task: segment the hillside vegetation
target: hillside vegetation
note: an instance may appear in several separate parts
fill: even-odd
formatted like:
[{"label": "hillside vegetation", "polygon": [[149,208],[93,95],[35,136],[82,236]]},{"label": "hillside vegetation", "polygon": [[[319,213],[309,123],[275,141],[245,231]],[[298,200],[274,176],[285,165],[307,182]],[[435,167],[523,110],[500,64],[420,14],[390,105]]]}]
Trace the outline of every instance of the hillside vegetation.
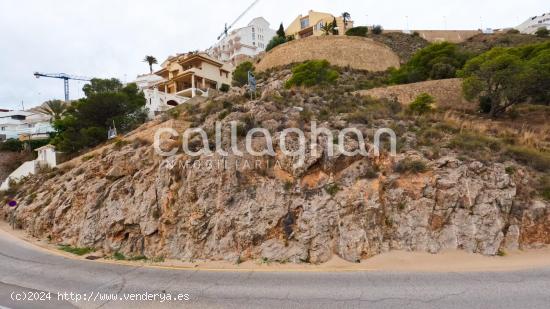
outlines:
[{"label": "hillside vegetation", "polygon": [[[549,157],[547,149],[535,142],[548,124],[531,122],[524,117],[530,113],[548,113],[545,106],[519,105],[514,122],[523,124],[522,131],[507,130],[475,114],[464,114],[460,107],[447,106],[422,95],[418,102],[431,107],[412,110],[395,99],[376,99],[355,94],[356,85],[376,80],[376,74],[317,63],[306,63],[292,68],[278,68],[258,74],[259,99],[250,99],[243,88],[233,88],[227,93],[205,100],[197,100],[143,125],[123,138],[104,145],[55,169],[25,180],[3,196],[19,200],[20,207],[13,212],[3,207],[0,214],[35,236],[66,246],[95,250],[94,254],[113,257],[196,260],[228,260],[237,263],[247,260],[304,263],[321,263],[336,255],[353,262],[390,250],[415,250],[435,253],[449,248],[491,255],[519,248],[530,248],[550,244]],[[275,156],[230,155],[225,158],[218,154],[191,157],[180,150],[172,157],[158,156],[152,147],[154,131],[171,126],[180,132],[189,127],[201,127],[213,143],[216,122],[222,122],[223,150],[231,150],[227,136],[231,121],[237,122],[238,147],[244,149],[246,132],[253,127],[265,127],[274,137]],[[370,156],[330,156],[325,147],[331,137],[322,135],[318,139],[319,153],[306,151],[303,165],[296,165],[300,158],[282,153],[277,142],[285,128],[298,128],[311,135],[312,120],[335,135],[344,128],[355,128],[371,142],[378,128],[391,128],[397,135],[397,156],[390,156],[390,141],[383,139],[380,157],[372,156],[374,149],[369,145]],[[331,77],[321,85],[286,83],[290,80],[309,80],[321,71]],[[181,137],[163,136],[160,145],[166,150],[182,145]],[[342,140],[347,151],[359,149],[358,138],[351,135]],[[255,135],[250,142],[256,150],[266,146],[265,138]],[[204,146],[201,137],[190,138],[190,147],[196,151]],[[215,161],[226,159],[228,168],[219,168]],[[264,164],[242,167],[245,160]],[[299,146],[296,136],[289,136],[293,146]],[[503,127],[508,118],[501,118]]]},{"label": "hillside vegetation", "polygon": [[[436,253],[450,248],[489,255],[503,255],[508,250],[536,248],[550,244],[550,144],[548,76],[549,50],[548,41],[508,48],[480,49],[475,37],[470,45],[432,44],[417,50],[400,69],[368,72],[315,59],[261,70],[256,74],[259,93],[248,93],[244,78],[247,70],[255,70],[251,62],[243,64],[235,76],[234,87],[209,99],[198,97],[135,129],[143,101],[134,86],[100,91],[115,81],[96,81],[96,90],[57,123],[69,123],[71,127],[57,127],[68,147],[75,136],[88,137],[85,127],[97,128],[117,118],[129,132],[118,139],[81,145],[78,137],[75,144],[85,153],[51,170],[47,169],[12,186],[9,191],[0,193],[0,199],[18,201],[18,209],[0,207],[0,216],[36,236],[58,244],[64,250],[116,259],[228,260],[237,263],[248,260],[269,262],[318,263],[329,261],[334,254],[353,263],[389,250],[410,250]],[[166,134],[156,141],[163,151],[175,150],[172,156],[160,156],[153,147],[156,130],[174,128],[178,134]],[[86,112],[79,122],[70,118],[115,101],[120,110],[103,110],[96,119]],[[272,147],[275,155],[234,154],[233,146],[243,150],[248,143],[255,151]],[[298,134],[283,134],[286,129],[301,130],[308,138],[317,127],[325,131],[317,139],[300,142]],[[273,48],[272,55],[309,42],[330,42],[322,38],[302,40]],[[336,38],[348,42],[365,43],[374,50],[380,48],[391,54],[389,49],[364,38]],[[384,135],[378,148],[371,144],[381,130],[395,132],[395,144]],[[185,144],[181,133],[188,128],[202,129],[206,136],[189,135]],[[285,153],[279,142],[284,139],[292,150],[303,148],[302,153]],[[215,153],[216,131],[221,133],[221,149],[229,154]],[[362,141],[367,141],[366,155],[344,153],[360,150]],[[512,45],[523,41],[525,36],[510,35]],[[331,54],[345,64],[350,54]],[[344,150],[329,148],[331,142],[341,142]],[[263,128],[262,134],[246,135],[252,128]],[[338,137],[345,128],[355,133]],[[184,146],[198,153],[192,155],[182,150]],[[233,123],[237,138],[230,141]],[[270,141],[263,136],[267,131],[274,138]],[[504,109],[492,113],[495,104]],[[463,92],[473,101],[464,102]],[[487,37],[500,41],[504,36]]]}]

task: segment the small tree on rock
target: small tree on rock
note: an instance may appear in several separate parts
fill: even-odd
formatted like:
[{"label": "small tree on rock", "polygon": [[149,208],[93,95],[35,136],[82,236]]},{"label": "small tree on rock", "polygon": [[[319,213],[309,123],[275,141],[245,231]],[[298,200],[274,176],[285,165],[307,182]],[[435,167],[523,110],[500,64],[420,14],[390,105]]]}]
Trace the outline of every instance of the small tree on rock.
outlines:
[{"label": "small tree on rock", "polygon": [[278,37],[285,38],[286,38],[285,29],[284,31],[283,23],[281,23],[279,28],[276,33]]},{"label": "small tree on rock", "polygon": [[550,35],[550,31],[545,27],[541,27],[534,33],[539,37],[548,37]]}]

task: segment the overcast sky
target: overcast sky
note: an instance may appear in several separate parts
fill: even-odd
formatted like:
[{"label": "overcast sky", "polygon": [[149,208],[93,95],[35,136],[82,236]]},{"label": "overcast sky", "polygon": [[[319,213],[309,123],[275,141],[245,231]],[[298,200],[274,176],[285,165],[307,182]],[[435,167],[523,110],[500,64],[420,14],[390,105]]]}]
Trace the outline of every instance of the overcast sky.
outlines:
[{"label": "overcast sky", "polygon": [[[139,74],[146,73],[149,67],[141,61],[145,55],[153,55],[161,62],[170,54],[206,48],[213,44],[222,30],[225,22],[231,23],[253,0],[210,1],[170,0],[144,1],[140,0],[0,0],[0,108],[19,109],[23,100],[26,109],[50,99],[63,99],[63,80],[45,78],[35,79],[32,72],[63,73],[93,77],[115,77],[125,81],[131,81]],[[521,1],[501,0],[464,0],[438,1],[434,0],[390,1],[279,0],[275,1],[262,0],[237,23],[236,27],[245,26],[253,17],[264,16],[276,29],[281,21],[287,26],[298,14],[306,14],[311,9],[338,14],[348,11],[357,25],[381,24],[388,29],[402,29],[406,27],[406,15],[411,29],[462,29],[497,28],[515,26],[529,17],[550,11],[549,0],[525,0]],[[82,83],[72,81],[71,86],[71,100],[82,96]]]}]

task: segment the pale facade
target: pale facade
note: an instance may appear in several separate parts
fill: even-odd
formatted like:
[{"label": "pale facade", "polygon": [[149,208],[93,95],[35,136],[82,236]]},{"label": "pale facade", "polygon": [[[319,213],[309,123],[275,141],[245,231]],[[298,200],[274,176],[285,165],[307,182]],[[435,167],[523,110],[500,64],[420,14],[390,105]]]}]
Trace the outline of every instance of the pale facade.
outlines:
[{"label": "pale facade", "polygon": [[178,105],[185,103],[189,98],[166,93],[159,91],[156,85],[164,81],[163,77],[153,74],[144,74],[138,76],[134,82],[143,93],[146,100],[146,106],[148,113],[148,118],[153,119],[157,115],[166,111]]},{"label": "pale facade", "polygon": [[237,29],[231,31],[228,36],[222,39],[216,44],[207,50],[207,53],[211,56],[221,61],[230,62],[235,66],[244,60],[252,58],[265,51],[265,49],[270,40],[276,35],[276,31],[270,28],[270,25],[268,21],[262,17],[256,17],[247,26]]},{"label": "pale facade", "polygon": [[545,13],[544,15],[532,17],[527,20],[524,23],[514,28],[518,30],[522,33],[529,34],[535,34],[536,31],[540,28],[545,28],[550,30],[550,13]]},{"label": "pale facade", "polygon": [[207,96],[210,89],[218,89],[224,84],[230,85],[231,81],[233,68],[232,65],[222,62],[213,58],[205,53],[189,53],[168,58],[162,65],[162,69],[154,73],[163,79],[155,85],[151,88],[156,88],[160,91],[169,94],[190,98],[199,95]]},{"label": "pale facade", "polygon": [[189,53],[187,54],[180,54],[170,57],[161,64],[161,69],[153,74],[146,74],[138,76],[134,82],[143,92],[146,102],[146,106],[149,118],[153,118],[157,115],[184,103],[191,98],[198,95],[206,97],[211,89],[218,89],[224,84],[230,85],[232,76],[233,66],[215,59],[205,53]]},{"label": "pale facade", "polygon": [[335,16],[329,13],[318,12],[310,10],[306,16],[299,15],[287,28],[285,31],[287,36],[292,34],[297,39],[313,36],[319,36],[324,34],[322,27],[327,24],[332,23],[336,17],[336,21],[339,35],[345,35],[345,33],[348,29],[353,28],[353,21],[348,20],[346,25],[342,16]]},{"label": "pale facade", "polygon": [[51,117],[48,115],[23,111],[5,111],[0,113],[0,141],[8,139],[42,139],[49,138],[49,134],[55,131],[50,122]]}]

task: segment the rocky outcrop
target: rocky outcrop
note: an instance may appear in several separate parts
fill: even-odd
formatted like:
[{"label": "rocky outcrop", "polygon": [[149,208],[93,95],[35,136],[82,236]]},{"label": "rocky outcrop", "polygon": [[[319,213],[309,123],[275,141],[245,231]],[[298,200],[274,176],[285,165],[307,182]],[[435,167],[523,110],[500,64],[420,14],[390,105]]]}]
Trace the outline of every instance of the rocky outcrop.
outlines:
[{"label": "rocky outcrop", "polygon": [[[107,254],[119,251],[128,256],[164,257],[191,260],[199,259],[240,261],[259,258],[280,261],[321,263],[329,260],[334,253],[349,261],[357,261],[392,249],[437,252],[444,249],[458,249],[490,255],[498,254],[499,250],[534,247],[550,243],[550,204],[541,201],[521,199],[518,195],[515,181],[505,171],[505,166],[499,163],[463,162],[451,155],[430,161],[414,151],[409,151],[394,158],[340,158],[308,157],[306,168],[296,170],[292,166],[293,159],[278,155],[272,166],[240,166],[236,157],[229,157],[228,162],[220,166],[217,156],[192,159],[183,154],[168,158],[158,157],[150,145],[130,143],[119,150],[108,147],[97,157],[67,171],[70,166],[29,180],[20,194],[21,205],[16,211],[17,224],[32,234],[59,243],[100,249]],[[394,164],[405,158],[421,159],[428,163],[428,171],[418,174],[394,173]],[[2,213],[5,217],[10,210],[3,208]],[[374,165],[381,172],[372,174]],[[29,193],[36,192],[31,200]]]}]

